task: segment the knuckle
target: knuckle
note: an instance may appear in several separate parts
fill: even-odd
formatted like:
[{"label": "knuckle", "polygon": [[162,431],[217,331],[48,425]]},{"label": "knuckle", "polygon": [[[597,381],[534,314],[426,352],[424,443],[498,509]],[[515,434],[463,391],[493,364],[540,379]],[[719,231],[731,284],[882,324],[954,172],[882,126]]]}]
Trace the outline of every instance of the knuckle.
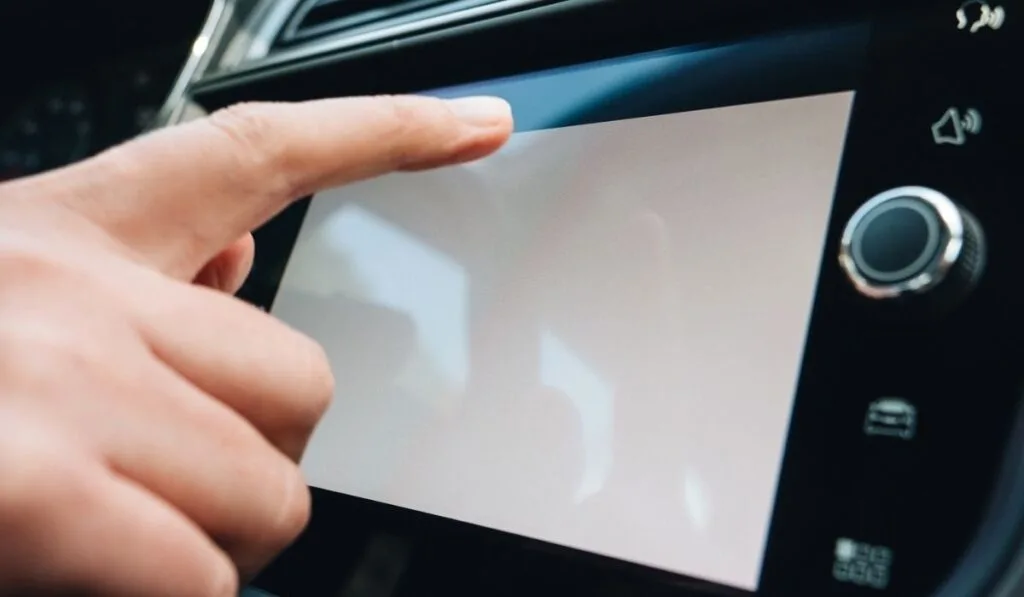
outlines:
[{"label": "knuckle", "polygon": [[311,510],[311,497],[308,487],[300,470],[293,462],[287,461],[286,466],[282,467],[283,474],[278,486],[282,488],[280,496],[276,506],[276,515],[267,528],[268,533],[266,538],[267,548],[275,552],[282,550],[295,540],[304,529],[309,521]]},{"label": "knuckle", "polygon": [[[6,279],[15,279],[19,281],[18,287],[22,287],[27,283],[51,278],[65,269],[47,254],[17,241],[3,242],[3,240],[8,240],[6,233],[0,243],[0,271]],[[14,288],[5,284],[4,289]]]},{"label": "knuckle", "polygon": [[276,195],[292,193],[292,185],[287,175],[285,146],[275,135],[276,130],[273,104],[257,102],[243,102],[214,112],[202,121],[227,140],[233,147],[233,153],[242,166],[242,174],[240,183],[255,187],[253,191],[264,192],[268,189]]},{"label": "knuckle", "polygon": [[[0,278],[16,279],[19,284],[0,287],[0,381],[3,387],[0,392],[39,394],[60,385],[79,384],[86,380],[112,381],[121,369],[109,367],[110,353],[123,339],[124,323],[108,299],[89,276],[73,269],[47,253],[28,250],[5,250],[0,247]],[[89,317],[81,316],[88,311]]]},{"label": "knuckle", "polygon": [[49,519],[54,511],[78,510],[75,495],[82,492],[82,473],[74,465],[74,453],[62,448],[62,442],[43,426],[7,410],[0,412],[0,480],[0,529],[7,529],[4,535],[19,536],[27,540],[26,535],[39,528]]},{"label": "knuckle", "polygon": [[16,391],[37,392],[60,385],[79,383],[87,379],[96,381],[98,377],[107,377],[115,371],[108,366],[109,358],[102,346],[83,338],[72,329],[57,322],[35,321],[24,319],[10,326],[4,325],[0,335],[0,350],[6,355],[0,362],[0,375],[4,380],[4,385]]},{"label": "knuckle", "polygon": [[[0,336],[0,349],[5,355],[0,362],[0,375],[8,391],[20,391],[31,388],[42,390],[52,385],[54,371],[61,371],[62,375],[72,379],[75,375],[71,368],[76,356],[70,349],[67,341],[63,339],[61,334],[45,328],[38,334],[34,333],[38,327],[23,320],[18,323],[25,328],[15,329],[4,321],[4,328]],[[69,354],[70,358],[65,360],[64,356]]]},{"label": "knuckle", "polygon": [[403,96],[386,95],[376,97],[375,101],[381,110],[381,115],[385,120],[388,132],[396,135],[400,135],[408,130],[412,124],[416,122],[418,114],[413,102],[408,98]]},{"label": "knuckle", "polygon": [[320,420],[326,412],[332,402],[335,388],[335,382],[328,357],[322,346],[307,338],[303,337],[303,342],[307,347],[301,351],[303,362],[301,369],[302,373],[302,385],[306,390],[303,395],[303,400],[297,401],[297,423],[304,432],[311,430]]},{"label": "knuckle", "polygon": [[206,119],[208,123],[245,149],[250,150],[255,154],[262,154],[266,152],[273,146],[267,104],[248,102],[233,105],[215,112]]},{"label": "knuckle", "polygon": [[239,588],[239,580],[237,571],[234,566],[228,558],[224,557],[210,565],[210,570],[205,585],[205,589],[199,594],[203,597],[233,597],[238,594]]}]

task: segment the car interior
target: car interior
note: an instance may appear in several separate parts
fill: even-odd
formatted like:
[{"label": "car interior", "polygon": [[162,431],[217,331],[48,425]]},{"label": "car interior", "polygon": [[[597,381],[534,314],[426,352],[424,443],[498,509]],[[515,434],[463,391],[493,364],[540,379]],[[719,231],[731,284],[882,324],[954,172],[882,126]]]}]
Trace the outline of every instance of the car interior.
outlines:
[{"label": "car interior", "polygon": [[303,535],[255,579],[245,595],[281,597],[585,596],[590,597],[1012,597],[1024,594],[1024,367],[1019,346],[1024,320],[1018,280],[1024,255],[1018,232],[1024,213],[1019,190],[1024,133],[1016,87],[1024,54],[1024,0],[180,0],[169,7],[128,0],[38,0],[0,3],[0,48],[7,59],[0,102],[0,181],[32,175],[81,160],[143,133],[195,119],[240,102],[413,93],[445,98],[495,94],[511,103],[516,123],[512,140],[495,155],[463,166],[387,176],[306,196],[255,231],[257,260],[238,296],[321,343],[338,379],[335,398],[301,463],[313,496],[313,516]]},{"label": "car interior", "polygon": [[159,12],[140,2],[70,2],[45,0],[37,2],[5,2],[0,8],[1,47],[7,63],[0,105],[0,148],[0,180],[33,174],[74,162],[151,128],[184,64],[208,11],[208,2],[192,0],[177,3],[173,9]]}]

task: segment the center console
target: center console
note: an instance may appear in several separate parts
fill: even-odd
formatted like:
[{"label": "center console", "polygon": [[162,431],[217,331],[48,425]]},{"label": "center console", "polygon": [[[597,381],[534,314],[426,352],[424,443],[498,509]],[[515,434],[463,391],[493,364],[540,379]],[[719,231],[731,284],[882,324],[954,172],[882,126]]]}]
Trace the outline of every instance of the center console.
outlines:
[{"label": "center console", "polygon": [[500,95],[511,102],[517,129],[508,147],[479,163],[433,172],[397,175],[323,192],[299,202],[257,232],[257,262],[242,296],[323,343],[339,380],[339,392],[303,463],[314,495],[313,519],[305,535],[258,580],[259,587],[281,595],[509,595],[1008,596],[1019,590],[1024,530],[1021,397],[1024,306],[1018,283],[1024,252],[1017,233],[1024,214],[1019,192],[1023,131],[1013,82],[1024,50],[1024,4],[1017,2],[685,3],[568,0],[528,3],[422,27],[310,43],[190,80],[188,97],[209,112],[241,101],[291,101],[356,94]]}]

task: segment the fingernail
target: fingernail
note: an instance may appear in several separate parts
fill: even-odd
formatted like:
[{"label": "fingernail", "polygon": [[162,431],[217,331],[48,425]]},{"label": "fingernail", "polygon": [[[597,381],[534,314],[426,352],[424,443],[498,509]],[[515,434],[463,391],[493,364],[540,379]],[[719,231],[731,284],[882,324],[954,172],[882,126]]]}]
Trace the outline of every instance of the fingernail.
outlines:
[{"label": "fingernail", "polygon": [[511,118],[511,108],[507,101],[498,97],[480,96],[455,99],[449,101],[450,108],[455,115],[465,123],[474,126],[484,127],[496,125]]}]

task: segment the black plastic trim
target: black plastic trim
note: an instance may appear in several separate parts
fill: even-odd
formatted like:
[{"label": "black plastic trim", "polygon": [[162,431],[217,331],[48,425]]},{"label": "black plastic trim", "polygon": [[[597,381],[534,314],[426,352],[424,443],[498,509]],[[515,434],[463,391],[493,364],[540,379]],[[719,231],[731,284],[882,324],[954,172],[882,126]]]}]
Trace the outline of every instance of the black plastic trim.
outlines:
[{"label": "black plastic trim", "polygon": [[[482,35],[489,31],[534,23],[551,23],[544,30],[569,27],[569,20],[582,11],[600,13],[585,18],[619,18],[628,25],[630,9],[644,5],[664,6],[659,0],[560,0],[539,5],[441,29],[424,31],[402,38],[346,48],[335,52],[325,52],[308,58],[259,64],[233,71],[215,74],[194,84],[193,93],[197,96],[214,94],[218,91],[344,62],[354,61],[366,56],[397,51],[422,44],[428,44],[469,35]],[[735,0],[729,3],[701,0],[689,3],[685,12],[667,11],[658,31],[649,31],[653,46],[659,38],[687,31],[697,36],[714,39],[730,32],[734,35],[794,28],[825,22],[853,19],[896,4],[912,6],[935,4],[926,0],[903,0],[897,3],[880,0],[836,0],[826,3],[815,3],[804,0],[781,0],[767,4],[756,0]]]},{"label": "black plastic trim", "polygon": [[[600,11],[602,19],[623,9],[624,3],[618,0],[565,0],[561,3],[532,8],[516,13],[373,45],[320,55],[313,58],[222,75],[198,83],[193,90],[198,100],[210,107],[219,107],[243,99],[276,99],[271,87],[281,79],[329,66],[358,61],[368,57],[385,55],[422,44],[436,43],[505,28],[536,26],[552,32],[564,27],[584,10]],[[1016,425],[988,511],[973,542],[953,573],[936,593],[934,597],[1007,597],[1024,594],[1024,443],[1024,412],[1023,408],[1018,415]],[[935,6],[934,2],[911,0],[897,2],[837,0],[829,3],[814,3],[792,0],[767,3],[749,0],[741,0],[729,3],[709,1],[693,3],[690,19],[666,16],[664,28],[687,26],[711,38],[725,31],[746,32],[784,28],[866,14],[881,7],[906,6]],[[656,45],[664,31],[651,31],[651,44]],[[639,5],[649,0],[630,0],[631,4]],[[936,533],[941,532],[941,521],[936,521]],[[373,88],[371,81],[365,87]]]}]

